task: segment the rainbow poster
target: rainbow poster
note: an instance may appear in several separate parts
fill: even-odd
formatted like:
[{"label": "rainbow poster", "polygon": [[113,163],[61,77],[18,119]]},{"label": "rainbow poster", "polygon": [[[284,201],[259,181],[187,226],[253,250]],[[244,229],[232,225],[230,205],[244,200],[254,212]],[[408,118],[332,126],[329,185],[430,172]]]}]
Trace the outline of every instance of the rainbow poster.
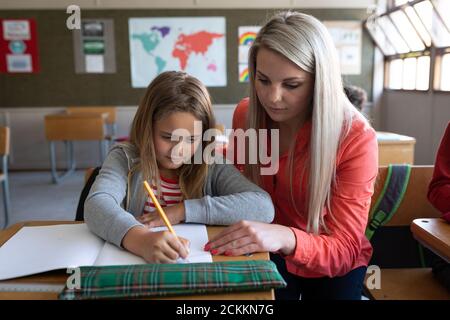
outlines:
[{"label": "rainbow poster", "polygon": [[248,66],[245,64],[239,64],[239,82],[242,83],[247,82],[249,81],[249,77]]},{"label": "rainbow poster", "polygon": [[239,82],[242,83],[248,82],[248,54],[249,50],[255,39],[261,27],[257,26],[242,26],[238,28],[238,44],[239,44],[238,48],[239,78]]},{"label": "rainbow poster", "polygon": [[247,31],[239,35],[239,45],[242,45],[251,46],[255,39],[257,34],[257,32],[251,31]]}]

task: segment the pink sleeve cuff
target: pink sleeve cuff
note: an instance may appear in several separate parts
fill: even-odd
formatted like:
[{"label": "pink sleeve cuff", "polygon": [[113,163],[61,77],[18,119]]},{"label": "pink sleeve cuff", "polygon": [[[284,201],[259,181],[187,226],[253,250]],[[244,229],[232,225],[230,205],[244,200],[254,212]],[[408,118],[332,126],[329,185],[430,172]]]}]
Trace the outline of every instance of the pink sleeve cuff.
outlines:
[{"label": "pink sleeve cuff", "polygon": [[309,261],[311,256],[312,244],[311,239],[311,235],[308,235],[305,231],[291,227],[292,232],[293,231],[296,238],[296,246],[293,253],[289,256],[285,256],[286,259],[293,262],[295,264],[301,264],[306,265]]},{"label": "pink sleeve cuff", "polygon": [[450,223],[450,211],[448,212],[443,214],[442,217],[443,219]]}]

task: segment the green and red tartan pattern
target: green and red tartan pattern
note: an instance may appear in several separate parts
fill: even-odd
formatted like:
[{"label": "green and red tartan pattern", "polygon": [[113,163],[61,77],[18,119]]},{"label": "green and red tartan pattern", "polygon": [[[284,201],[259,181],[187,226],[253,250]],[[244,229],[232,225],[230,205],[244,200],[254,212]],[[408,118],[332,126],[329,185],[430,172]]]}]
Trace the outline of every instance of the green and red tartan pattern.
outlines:
[{"label": "green and red tartan pattern", "polygon": [[129,265],[121,266],[80,267],[81,283],[80,289],[71,289],[65,288],[59,296],[59,299],[70,300],[116,298],[132,298],[213,293],[240,291],[252,291],[267,290],[286,286],[285,282],[272,261],[250,260],[248,261],[233,261],[210,263],[164,264]]}]

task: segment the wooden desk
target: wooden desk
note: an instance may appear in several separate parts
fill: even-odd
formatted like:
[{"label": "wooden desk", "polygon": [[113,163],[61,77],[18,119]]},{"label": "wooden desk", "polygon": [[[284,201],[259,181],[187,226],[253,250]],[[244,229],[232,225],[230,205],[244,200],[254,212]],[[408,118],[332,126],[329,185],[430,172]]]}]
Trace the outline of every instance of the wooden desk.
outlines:
[{"label": "wooden desk", "polygon": [[379,153],[379,166],[385,166],[391,164],[414,164],[414,149],[416,140],[412,137],[397,134],[388,132],[377,131],[377,137]]},{"label": "wooden desk", "polygon": [[450,263],[450,224],[446,222],[440,218],[428,218],[424,219],[414,219],[411,225],[411,230],[416,240],[446,261]]},{"label": "wooden desk", "polygon": [[[45,116],[45,130],[46,138],[49,143],[51,170],[53,182],[58,183],[63,179],[72,174],[75,170],[75,160],[74,141],[82,141],[91,140],[99,142],[100,160],[100,164],[105,160],[107,148],[109,149],[109,139],[105,130],[106,120],[109,116],[107,112],[99,113],[77,112],[75,113],[68,113],[52,114]],[[58,174],[57,170],[56,149],[55,143],[58,141],[63,142],[66,147],[67,168],[63,174]]]},{"label": "wooden desk", "polygon": [[[265,290],[267,291],[243,292],[238,292],[218,294],[179,296],[159,298],[162,299],[207,300],[274,300],[274,290]],[[24,277],[11,280],[0,281],[0,282],[31,284],[29,283],[40,284],[45,284],[64,285],[69,275],[65,270],[53,271],[31,276]],[[67,224],[80,223],[82,222],[64,221],[29,221],[15,224],[0,232],[0,247],[24,226],[40,226],[62,224]],[[13,300],[18,299],[23,300],[27,299],[42,300],[56,300],[59,293],[51,292],[0,292],[0,300]],[[213,261],[248,260],[246,259],[257,260],[269,260],[269,253],[257,253],[250,257],[240,256],[236,257],[218,256],[213,256]],[[207,229],[209,238],[221,231],[224,227],[208,226]]]},{"label": "wooden desk", "polygon": [[105,137],[109,143],[108,150],[112,145],[114,139],[115,139],[117,128],[117,108],[110,106],[111,107],[99,106],[77,107],[66,107],[66,113],[70,115],[85,114],[106,114],[107,116],[104,123],[108,126],[108,131]]}]

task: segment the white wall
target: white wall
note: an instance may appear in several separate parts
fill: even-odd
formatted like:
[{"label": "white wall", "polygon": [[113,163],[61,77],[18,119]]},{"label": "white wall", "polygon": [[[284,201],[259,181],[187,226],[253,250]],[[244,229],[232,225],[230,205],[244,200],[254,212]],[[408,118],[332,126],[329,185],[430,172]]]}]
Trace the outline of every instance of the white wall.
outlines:
[{"label": "white wall", "polygon": [[[0,108],[0,125],[5,125],[10,127],[11,133],[11,150],[9,160],[10,170],[45,170],[50,169],[50,159],[48,142],[45,138],[44,121],[45,115],[61,112],[65,109],[57,107],[37,108]],[[78,168],[86,168],[96,166],[100,164],[100,160],[99,143],[95,141],[77,141],[75,144],[75,157]],[[133,106],[119,106],[117,112],[117,136],[128,136],[132,120],[136,111],[137,107]],[[225,125],[226,128],[231,128],[232,124],[232,117],[235,105],[214,105],[214,110],[217,122]],[[57,143],[57,156],[59,168],[65,168],[66,164],[65,159],[64,147],[63,143]]]}]

